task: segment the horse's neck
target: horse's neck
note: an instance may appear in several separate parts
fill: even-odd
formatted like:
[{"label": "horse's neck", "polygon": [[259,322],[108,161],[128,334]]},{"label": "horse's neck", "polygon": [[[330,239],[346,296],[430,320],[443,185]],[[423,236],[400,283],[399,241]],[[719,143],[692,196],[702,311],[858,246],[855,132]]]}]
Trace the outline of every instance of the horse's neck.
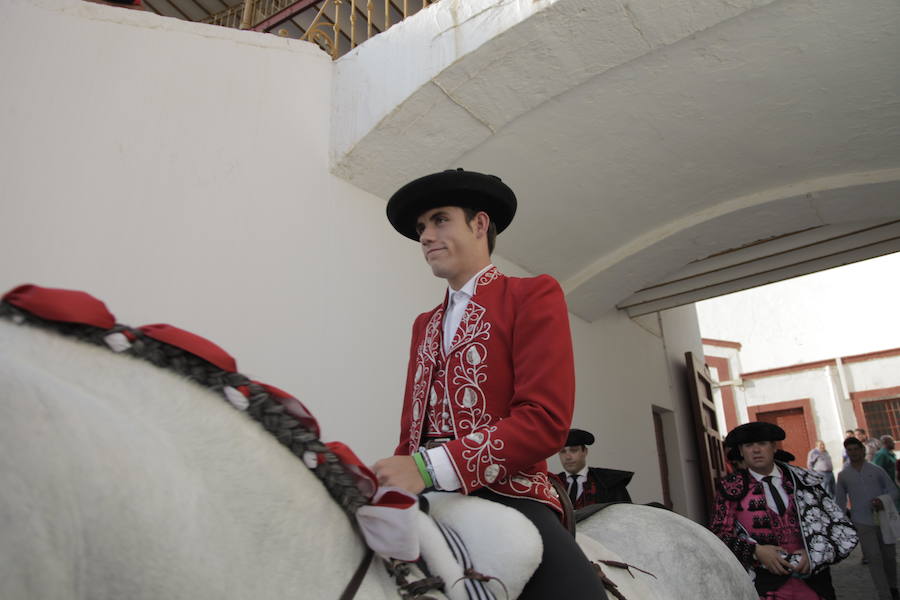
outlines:
[{"label": "horse's neck", "polygon": [[[35,330],[0,322],[0,385],[4,413],[0,419],[0,535],[0,597],[258,598],[305,597],[337,597],[364,551],[348,519],[306,467],[253,422],[214,395],[146,363]],[[383,584],[370,579],[362,597],[384,598]]]}]

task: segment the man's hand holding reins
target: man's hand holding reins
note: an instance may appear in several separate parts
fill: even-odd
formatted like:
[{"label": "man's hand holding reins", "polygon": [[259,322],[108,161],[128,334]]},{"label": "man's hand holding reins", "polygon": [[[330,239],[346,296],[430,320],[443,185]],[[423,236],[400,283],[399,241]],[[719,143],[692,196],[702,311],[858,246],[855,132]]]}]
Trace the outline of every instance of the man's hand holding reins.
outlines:
[{"label": "man's hand holding reins", "polygon": [[379,485],[397,487],[414,494],[420,494],[425,488],[425,483],[413,458],[406,455],[398,455],[379,460],[373,466],[373,470],[377,477]]}]

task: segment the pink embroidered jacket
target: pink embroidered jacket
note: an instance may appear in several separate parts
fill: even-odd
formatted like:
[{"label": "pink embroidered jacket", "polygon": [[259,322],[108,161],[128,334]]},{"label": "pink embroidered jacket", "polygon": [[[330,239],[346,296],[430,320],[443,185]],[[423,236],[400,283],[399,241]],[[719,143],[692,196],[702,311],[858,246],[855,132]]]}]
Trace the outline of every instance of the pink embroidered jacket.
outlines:
[{"label": "pink embroidered jacket", "polygon": [[546,459],[565,445],[574,407],[574,364],[567,309],[562,289],[552,277],[514,278],[503,275],[494,266],[478,278],[474,294],[463,315],[448,352],[444,353],[442,339],[442,321],[447,302],[418,317],[413,326],[409,363],[401,422],[401,436],[394,454],[411,454],[419,450],[425,427],[453,439],[445,445],[465,494],[485,487],[505,496],[533,498],[561,511],[559,500],[548,479]]},{"label": "pink embroidered jacket", "polygon": [[[845,514],[821,485],[822,477],[808,470],[784,463],[777,462],[785,477],[785,489],[791,498],[792,514],[790,518],[798,527],[814,573],[847,557],[858,542],[857,532]],[[723,477],[719,482],[713,515],[709,528],[727,545],[746,568],[755,570],[759,565],[754,556],[756,542],[773,546],[779,542],[774,533],[765,536],[759,532],[771,526],[766,515],[766,503],[758,498],[765,498],[761,483],[756,481],[745,468]],[[737,512],[749,510],[759,522],[754,528],[754,538],[741,523]],[[756,496],[756,502],[743,502],[747,494]]]}]

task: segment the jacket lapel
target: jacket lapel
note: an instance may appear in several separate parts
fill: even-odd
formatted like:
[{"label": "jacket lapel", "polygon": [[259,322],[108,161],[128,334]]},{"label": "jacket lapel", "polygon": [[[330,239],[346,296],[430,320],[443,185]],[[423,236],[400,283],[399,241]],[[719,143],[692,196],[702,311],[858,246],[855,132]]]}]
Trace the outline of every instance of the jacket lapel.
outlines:
[{"label": "jacket lapel", "polygon": [[498,269],[494,266],[479,276],[476,282],[473,295],[469,302],[451,341],[448,356],[458,348],[470,342],[475,335],[480,330],[479,326],[486,312],[485,307],[478,303],[479,297],[479,291],[483,291],[489,284],[502,276]]}]

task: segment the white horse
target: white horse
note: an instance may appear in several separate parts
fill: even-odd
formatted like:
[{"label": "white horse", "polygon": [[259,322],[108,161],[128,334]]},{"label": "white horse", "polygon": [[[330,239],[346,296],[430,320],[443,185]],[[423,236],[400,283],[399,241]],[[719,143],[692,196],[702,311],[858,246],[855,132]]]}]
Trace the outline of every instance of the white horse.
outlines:
[{"label": "white horse", "polygon": [[[348,518],[309,469],[248,417],[229,407],[219,396],[143,361],[0,318],[0,597],[5,600],[100,599],[337,599],[366,551]],[[756,599],[749,581],[734,557],[703,528],[667,511],[625,505],[612,507],[584,525],[584,546],[590,557],[626,561],[656,575],[605,568],[628,600],[684,598]],[[367,599],[398,598],[398,591],[380,561],[370,565],[356,597]]]}]

